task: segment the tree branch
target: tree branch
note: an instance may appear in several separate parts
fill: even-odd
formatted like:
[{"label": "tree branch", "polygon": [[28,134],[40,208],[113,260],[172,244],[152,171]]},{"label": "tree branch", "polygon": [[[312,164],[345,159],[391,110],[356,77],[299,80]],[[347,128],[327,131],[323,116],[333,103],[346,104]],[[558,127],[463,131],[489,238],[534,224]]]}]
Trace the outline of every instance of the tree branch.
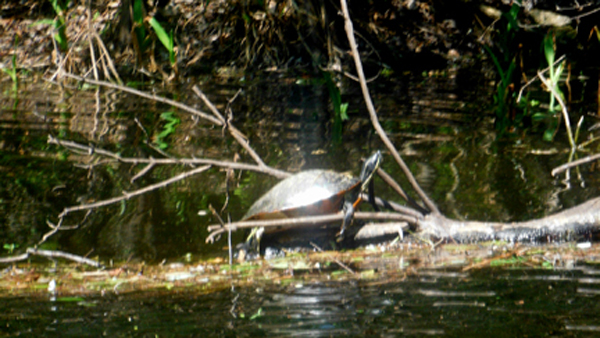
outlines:
[{"label": "tree branch", "polygon": [[413,188],[431,212],[435,214],[441,214],[438,208],[422,189],[414,177],[383,129],[380,124],[367,85],[354,34],[353,25],[348,10],[346,0],[340,0],[345,24],[345,28],[350,46],[356,69],[360,82],[361,88],[370,117],[373,126],[384,143],[404,173]]}]

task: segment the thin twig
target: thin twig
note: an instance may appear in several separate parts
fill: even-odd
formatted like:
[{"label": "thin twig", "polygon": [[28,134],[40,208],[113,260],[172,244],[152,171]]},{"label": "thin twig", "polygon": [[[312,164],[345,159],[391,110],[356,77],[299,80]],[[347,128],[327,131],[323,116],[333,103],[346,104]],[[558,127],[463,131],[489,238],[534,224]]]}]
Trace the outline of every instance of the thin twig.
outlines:
[{"label": "thin twig", "polygon": [[553,169],[551,173],[552,176],[555,176],[560,173],[564,171],[573,167],[574,167],[600,159],[600,153],[588,156],[572,162],[564,164]]},{"label": "thin twig", "polygon": [[[337,258],[330,256],[331,259],[337,264],[341,267],[352,274],[357,274],[352,269],[337,259]],[[320,252],[324,252],[319,246],[312,242],[309,242],[316,250]]]},{"label": "thin twig", "polygon": [[68,214],[76,211],[92,209],[120,202],[156,189],[164,187],[168,185],[184,179],[188,177],[202,172],[207,170],[212,166],[207,165],[183,173],[158,183],[150,185],[140,189],[130,192],[123,192],[122,196],[112,198],[92,203],[69,207],[65,208],[58,216],[60,218],[64,218]]},{"label": "thin twig", "polygon": [[49,134],[47,143],[52,144],[60,145],[70,149],[79,151],[90,156],[94,154],[97,154],[112,158],[122,163],[139,164],[164,165],[169,164],[191,165],[194,164],[199,165],[206,164],[226,168],[254,171],[268,174],[278,178],[285,178],[291,176],[287,172],[269,167],[228,161],[224,161],[209,159],[192,158],[178,159],[162,158],[164,159],[146,158],[135,158],[123,157],[116,153],[106,150],[70,141],[60,140]]},{"label": "thin twig", "polygon": [[388,174],[382,169],[378,168],[377,172],[380,177],[395,191],[408,203],[420,212],[424,214],[428,213],[429,211],[421,206],[405,192],[403,188]]},{"label": "thin twig", "polygon": [[41,239],[37,244],[39,246],[45,242],[46,242],[46,240],[57,232],[61,230],[72,230],[77,229],[83,224],[84,224],[87,219],[91,213],[91,210],[88,210],[88,211],[81,221],[78,224],[69,226],[64,226],[62,223],[64,219],[60,218],[58,223],[55,225],[51,222],[47,220],[46,222],[47,224],[51,229],[51,230],[44,234]]},{"label": "thin twig", "polygon": [[106,60],[106,65],[108,66],[108,70],[106,71],[110,70],[118,84],[122,86],[123,83],[117,71],[113,61],[110,56],[110,54],[107,49],[103,41],[96,31],[95,30],[92,32],[97,42],[97,44],[98,48],[102,50],[102,58]]},{"label": "thin twig", "polygon": [[28,248],[25,253],[17,256],[6,257],[0,258],[0,263],[14,263],[20,261],[26,260],[32,255],[45,257],[50,258],[62,258],[73,261],[78,263],[83,264],[89,265],[95,267],[102,267],[103,265],[97,261],[80,256],[68,253],[62,251],[52,250],[42,250],[34,248]]},{"label": "thin twig", "polygon": [[[228,246],[229,260],[229,264],[232,265],[233,259],[233,253],[231,239],[231,229],[229,229],[228,234]],[[213,216],[215,216],[219,222],[221,226],[221,227],[225,227],[225,223],[219,214],[216,210],[211,204],[208,205],[210,211],[212,212]]]},{"label": "thin twig", "polygon": [[[522,95],[525,89],[534,82],[538,78],[538,74],[531,79],[524,85],[521,88],[517,97],[516,102],[518,103],[521,101]],[[557,64],[561,62],[565,59],[566,55],[563,55],[557,59],[553,64],[552,67],[556,66]],[[541,70],[542,74],[550,70],[550,66],[547,67]]]},{"label": "thin twig", "polygon": [[91,5],[91,1],[90,1],[88,2],[87,3],[87,23],[88,27],[87,28],[88,32],[87,37],[88,42],[90,51],[91,62],[94,75],[94,79],[98,80],[99,78],[98,70],[92,35],[90,34],[92,30],[92,20]]},{"label": "thin twig", "polygon": [[193,90],[196,94],[222,123],[225,127],[236,140],[249,154],[254,160],[256,162],[262,167],[266,166],[258,154],[250,147],[249,142],[247,137],[231,124],[228,124],[221,113],[218,110],[206,96],[197,86],[193,86]]},{"label": "thin twig", "polygon": [[345,28],[350,46],[360,84],[363,95],[370,117],[373,126],[384,143],[406,176],[411,185],[428,208],[433,214],[440,215],[440,211],[434,203],[421,188],[409,169],[388,137],[379,122],[367,85],[354,34],[353,25],[349,13],[346,1],[340,0],[345,24]]},{"label": "thin twig", "polygon": [[[418,219],[420,219],[424,217],[426,213],[420,212],[414,209],[397,203],[392,201],[385,200],[379,197],[375,197],[375,202],[377,205],[379,207],[397,212],[408,216],[412,216]],[[371,203],[369,198],[368,193],[361,193],[360,197],[362,200],[367,201]]]}]

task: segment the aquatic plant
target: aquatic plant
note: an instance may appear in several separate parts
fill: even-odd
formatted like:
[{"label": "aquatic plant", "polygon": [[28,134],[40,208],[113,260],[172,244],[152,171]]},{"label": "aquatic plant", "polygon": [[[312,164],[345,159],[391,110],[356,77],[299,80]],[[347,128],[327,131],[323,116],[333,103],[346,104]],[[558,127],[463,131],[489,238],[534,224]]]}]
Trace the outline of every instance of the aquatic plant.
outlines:
[{"label": "aquatic plant", "polygon": [[68,39],[66,33],[66,22],[65,13],[71,1],[72,0],[51,0],[51,4],[56,14],[56,16],[53,21],[53,25],[56,32],[54,38],[58,45],[61,51],[66,51],[68,48]]},{"label": "aquatic plant", "polygon": [[[564,101],[564,95],[558,85],[560,79],[565,67],[565,60],[555,65],[556,55],[556,48],[554,40],[554,36],[552,32],[548,32],[544,38],[542,45],[544,53],[548,66],[549,77],[548,82],[551,88],[548,88],[549,91],[555,91]],[[543,135],[543,139],[547,141],[552,141],[556,133],[559,123],[560,107],[556,101],[556,98],[554,94],[550,93],[549,98],[548,112],[537,112],[531,117],[535,121],[545,120],[549,122],[547,127]]]},{"label": "aquatic plant", "polygon": [[19,35],[15,36],[14,45],[14,52],[11,59],[11,67],[1,68],[0,69],[10,77],[12,81],[13,85],[13,91],[16,93],[18,89],[17,65],[16,58],[17,52],[18,36]]},{"label": "aquatic plant", "polygon": [[138,56],[138,61],[141,61],[141,56],[145,51],[150,42],[148,38],[146,30],[144,26],[144,17],[145,11],[143,3],[143,0],[135,0],[132,7],[133,25],[133,31],[132,40],[134,48]]},{"label": "aquatic plant", "polygon": [[160,119],[167,121],[162,130],[156,137],[154,143],[158,144],[159,149],[166,149],[169,145],[164,141],[168,136],[175,132],[177,125],[179,125],[180,121],[177,117],[175,117],[173,112],[169,111],[170,112],[165,112],[160,115]]},{"label": "aquatic plant", "polygon": [[18,244],[12,243],[4,243],[3,245],[3,249],[7,251],[9,255],[10,254],[14,254],[13,253],[19,246]]},{"label": "aquatic plant", "polygon": [[322,71],[322,77],[323,81],[327,87],[329,92],[334,111],[334,121],[333,128],[332,137],[335,142],[341,142],[342,134],[342,125],[343,121],[348,120],[347,110],[348,108],[348,103],[342,102],[341,93],[330,72]]},{"label": "aquatic plant", "polygon": [[152,27],[155,33],[159,40],[169,53],[169,60],[172,68],[176,70],[177,63],[176,51],[174,45],[174,41],[173,30],[168,34],[166,31],[156,18],[152,17],[149,21],[150,26]]},{"label": "aquatic plant", "polygon": [[519,29],[517,18],[519,12],[521,8],[519,4],[515,3],[510,7],[509,11],[503,13],[500,22],[501,27],[497,32],[497,38],[495,51],[490,47],[486,45],[483,46],[485,50],[490,56],[494,64],[499,77],[494,96],[495,111],[496,119],[495,124],[497,129],[501,135],[512,129],[515,125],[517,118],[522,116],[522,113],[517,116],[515,103],[515,86],[519,87],[519,79],[515,79],[515,71],[518,65],[517,61],[520,50],[520,45],[516,42]]}]

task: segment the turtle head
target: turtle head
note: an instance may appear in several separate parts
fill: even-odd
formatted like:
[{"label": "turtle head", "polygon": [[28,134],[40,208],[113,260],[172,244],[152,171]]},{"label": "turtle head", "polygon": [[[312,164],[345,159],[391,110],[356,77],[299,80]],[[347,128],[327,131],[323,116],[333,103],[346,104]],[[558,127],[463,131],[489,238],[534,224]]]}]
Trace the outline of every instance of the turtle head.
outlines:
[{"label": "turtle head", "polygon": [[381,153],[382,152],[378,151],[372,155],[366,160],[364,164],[360,175],[360,179],[362,183],[362,190],[364,191],[368,185],[377,169],[379,168],[383,158]]}]

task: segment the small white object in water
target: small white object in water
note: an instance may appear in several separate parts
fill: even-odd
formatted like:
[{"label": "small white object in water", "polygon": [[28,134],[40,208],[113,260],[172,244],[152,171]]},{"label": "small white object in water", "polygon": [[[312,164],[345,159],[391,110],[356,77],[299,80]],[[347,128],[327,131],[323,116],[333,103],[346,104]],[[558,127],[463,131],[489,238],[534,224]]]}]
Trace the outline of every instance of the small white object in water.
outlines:
[{"label": "small white object in water", "polygon": [[56,283],[54,279],[50,281],[48,285],[48,292],[53,293],[56,291]]},{"label": "small white object in water", "polygon": [[587,249],[591,248],[591,242],[581,242],[583,243],[578,243],[577,246],[578,248],[583,249]]}]

